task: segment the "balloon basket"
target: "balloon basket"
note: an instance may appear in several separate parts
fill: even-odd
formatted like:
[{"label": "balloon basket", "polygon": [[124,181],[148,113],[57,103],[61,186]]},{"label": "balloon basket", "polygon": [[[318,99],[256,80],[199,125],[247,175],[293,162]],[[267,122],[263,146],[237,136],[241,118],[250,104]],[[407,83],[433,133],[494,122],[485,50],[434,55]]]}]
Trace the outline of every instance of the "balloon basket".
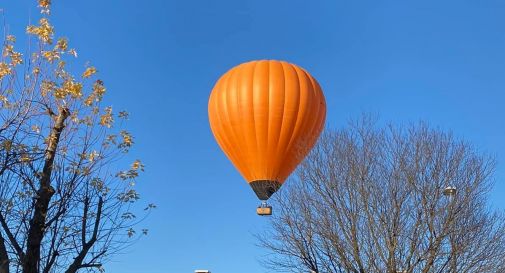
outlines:
[{"label": "balloon basket", "polygon": [[258,206],[256,211],[259,216],[268,216],[272,215],[272,207],[267,204],[266,202],[261,202],[263,203],[259,206]]}]

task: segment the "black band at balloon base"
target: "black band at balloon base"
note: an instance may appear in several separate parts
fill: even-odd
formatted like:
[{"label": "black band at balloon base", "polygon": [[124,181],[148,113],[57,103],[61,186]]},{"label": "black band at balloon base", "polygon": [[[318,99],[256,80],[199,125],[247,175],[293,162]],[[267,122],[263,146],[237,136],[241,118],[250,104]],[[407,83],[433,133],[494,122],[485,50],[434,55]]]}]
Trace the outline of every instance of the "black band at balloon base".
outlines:
[{"label": "black band at balloon base", "polygon": [[280,188],[282,184],[281,183],[277,181],[267,180],[257,180],[249,183],[255,193],[260,200],[267,200]]}]

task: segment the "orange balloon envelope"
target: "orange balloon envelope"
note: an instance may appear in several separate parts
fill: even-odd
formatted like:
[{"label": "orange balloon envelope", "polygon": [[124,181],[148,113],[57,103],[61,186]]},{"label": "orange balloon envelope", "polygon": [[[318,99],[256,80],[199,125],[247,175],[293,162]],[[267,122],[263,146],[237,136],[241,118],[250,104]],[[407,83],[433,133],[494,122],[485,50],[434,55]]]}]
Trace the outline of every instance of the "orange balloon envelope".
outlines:
[{"label": "orange balloon envelope", "polygon": [[308,73],[303,69],[297,66],[283,61],[263,60],[244,63],[233,68],[223,75],[216,83],[209,98],[208,111],[211,129],[219,145],[225,153],[256,193],[259,199],[266,200],[277,191],[291,173],[313,147],[324,125],[326,114],[326,105],[324,96],[318,82]]}]

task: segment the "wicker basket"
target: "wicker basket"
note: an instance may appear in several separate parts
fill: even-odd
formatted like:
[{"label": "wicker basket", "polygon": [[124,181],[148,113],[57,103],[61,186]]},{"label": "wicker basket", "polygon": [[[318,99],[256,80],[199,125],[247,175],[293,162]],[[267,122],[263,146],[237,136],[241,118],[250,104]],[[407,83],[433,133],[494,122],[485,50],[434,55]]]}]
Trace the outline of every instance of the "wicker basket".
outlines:
[{"label": "wicker basket", "polygon": [[272,207],[270,206],[261,206],[257,208],[257,214],[261,216],[267,216],[272,215]]}]

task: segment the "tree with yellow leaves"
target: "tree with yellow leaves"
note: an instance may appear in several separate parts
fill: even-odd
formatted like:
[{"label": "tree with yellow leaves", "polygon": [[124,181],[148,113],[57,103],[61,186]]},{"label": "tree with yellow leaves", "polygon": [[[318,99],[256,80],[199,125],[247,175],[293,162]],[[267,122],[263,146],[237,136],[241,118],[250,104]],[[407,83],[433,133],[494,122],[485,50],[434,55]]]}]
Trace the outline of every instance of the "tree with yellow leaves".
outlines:
[{"label": "tree with yellow leaves", "polygon": [[[86,67],[81,75],[75,76],[67,69],[66,60],[78,57],[75,49],[70,48],[66,38],[55,38],[55,31],[49,20],[50,0],[38,0],[41,16],[37,24],[28,26],[26,30],[31,42],[39,44],[29,57],[17,52],[15,36],[7,34],[3,39],[2,54],[0,60],[0,273],[19,272],[27,273],[76,272],[80,270],[103,271],[103,261],[127,245],[139,234],[145,234],[147,229],[137,233],[134,228],[139,221],[133,212],[139,196],[135,189],[135,181],[145,166],[137,159],[127,169],[114,171],[115,164],[133,145],[133,136],[123,128],[126,112],[114,113],[112,108],[102,106],[102,99],[106,91],[103,81],[97,78],[97,69],[92,66]],[[155,206],[148,205],[146,211]]]}]

